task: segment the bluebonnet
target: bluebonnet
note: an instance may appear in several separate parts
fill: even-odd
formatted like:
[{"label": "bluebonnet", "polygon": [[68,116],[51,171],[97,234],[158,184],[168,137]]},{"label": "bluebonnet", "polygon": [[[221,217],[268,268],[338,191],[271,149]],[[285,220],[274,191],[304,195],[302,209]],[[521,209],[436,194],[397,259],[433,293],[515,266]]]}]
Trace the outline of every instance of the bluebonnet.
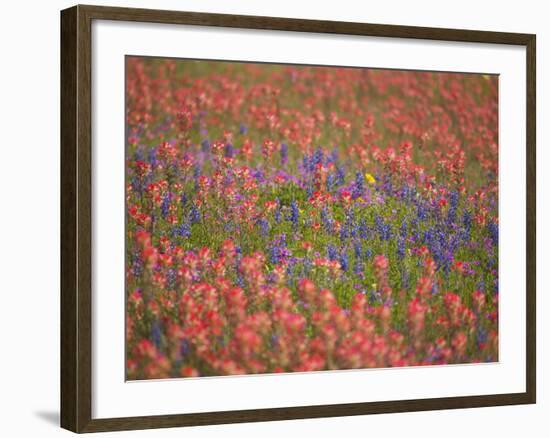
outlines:
[{"label": "bluebonnet", "polygon": [[352,238],[356,238],[359,234],[360,230],[359,229],[359,225],[358,223],[354,221],[351,225],[350,228],[349,233]]},{"label": "bluebonnet", "polygon": [[401,287],[404,289],[408,289],[409,287],[410,278],[409,271],[405,268],[403,268],[401,272]]},{"label": "bluebonnet", "polygon": [[171,194],[167,193],[162,200],[161,207],[161,214],[164,219],[166,218],[169,212],[170,202],[170,195]]},{"label": "bluebonnet", "polygon": [[197,163],[195,163],[193,167],[193,178],[195,182],[195,190],[199,191],[199,185],[198,181],[199,177],[201,174],[201,166]]},{"label": "bluebonnet", "polygon": [[345,169],[341,166],[337,166],[336,169],[336,185],[339,186],[343,185],[345,182]]},{"label": "bluebonnet", "polygon": [[182,356],[186,356],[190,351],[190,347],[189,343],[186,339],[182,339],[180,342],[180,355]]},{"label": "bluebonnet", "polygon": [[306,257],[303,260],[303,272],[305,277],[308,277],[311,272],[312,266],[313,268],[313,264],[310,258]]},{"label": "bluebonnet", "polygon": [[261,183],[265,178],[264,172],[260,169],[258,168],[256,168],[251,171],[252,175],[257,181]]},{"label": "bluebonnet", "polygon": [[288,146],[286,143],[282,143],[281,146],[280,150],[281,162],[282,165],[286,165],[288,162]]},{"label": "bluebonnet", "polygon": [[354,269],[354,274],[358,276],[359,277],[363,277],[364,275],[364,263],[362,262],[358,259],[355,260],[353,271]]},{"label": "bluebonnet", "polygon": [[349,229],[348,227],[345,223],[341,226],[340,231],[340,240],[342,244],[344,244],[349,236]]},{"label": "bluebonnet", "polygon": [[485,329],[482,328],[484,327],[479,326],[477,330],[476,336],[476,340],[478,348],[482,348],[481,347],[482,344],[486,344],[488,337],[487,333]]},{"label": "bluebonnet", "polygon": [[385,241],[390,239],[392,235],[391,229],[391,225],[390,224],[386,224],[382,218],[377,214],[376,214],[374,220],[375,218],[375,226],[381,240]]},{"label": "bluebonnet", "polygon": [[131,182],[132,190],[137,193],[141,194],[143,190],[141,181],[137,177],[133,176],[135,177],[132,177]]},{"label": "bluebonnet", "polygon": [[[392,194],[393,190],[393,185],[389,175],[384,175],[383,181],[382,184],[379,184],[380,189],[386,193],[390,195]],[[379,181],[379,177],[376,177],[377,181]]]},{"label": "bluebonnet", "polygon": [[174,289],[175,285],[176,285],[177,275],[176,271],[173,269],[168,269],[166,275],[166,279],[168,288],[173,289]]},{"label": "bluebonnet", "polygon": [[303,170],[306,175],[310,173],[311,166],[310,165],[310,159],[308,155],[306,154],[304,154],[302,160],[302,166]]},{"label": "bluebonnet", "polygon": [[451,233],[448,235],[447,242],[447,247],[451,254],[452,256],[458,250],[460,243],[459,235],[456,233]]},{"label": "bluebonnet", "polygon": [[244,277],[239,273],[236,278],[236,283],[239,287],[244,288],[245,286],[245,284]]},{"label": "bluebonnet", "polygon": [[297,229],[298,225],[299,217],[299,211],[297,203],[294,199],[291,204],[291,209],[289,219],[292,224],[294,229]]},{"label": "bluebonnet", "polygon": [[353,210],[354,209],[348,209],[346,212],[346,216],[344,225],[346,229],[347,237],[356,237],[358,233],[358,227],[355,223],[355,214]]},{"label": "bluebonnet", "polygon": [[368,238],[368,226],[366,220],[367,219],[362,218],[359,222],[358,229],[360,238],[364,239]]},{"label": "bluebonnet", "polygon": [[360,242],[359,241],[355,241],[354,244],[354,253],[356,258],[361,258],[362,252],[362,246]]},{"label": "bluebonnet", "polygon": [[326,184],[326,189],[329,193],[330,192],[334,189],[335,185],[335,181],[336,179],[334,173],[330,173],[327,175]]},{"label": "bluebonnet", "polygon": [[258,222],[259,226],[260,226],[261,234],[264,238],[268,237],[269,233],[269,223],[265,218],[261,218]]},{"label": "bluebonnet", "polygon": [[199,163],[195,163],[193,167],[193,176],[196,180],[200,175],[201,177],[202,168],[200,164]]},{"label": "bluebonnet", "polygon": [[143,261],[140,256],[139,252],[134,252],[131,257],[132,262],[131,267],[132,265],[132,274],[135,276],[140,276],[143,271]]},{"label": "bluebonnet", "polygon": [[277,224],[281,222],[281,206],[280,201],[278,198],[276,199],[277,205],[274,212],[274,218]]},{"label": "bluebonnet", "polygon": [[232,144],[231,143],[227,143],[225,146],[224,154],[226,158],[232,158],[234,155],[234,148]]},{"label": "bluebonnet", "polygon": [[269,260],[273,265],[277,265],[281,260],[279,248],[277,245],[272,245],[269,249]]},{"label": "bluebonnet", "polygon": [[151,340],[157,349],[160,349],[161,344],[162,330],[161,324],[159,320],[155,319],[152,324],[151,327]]},{"label": "bluebonnet", "polygon": [[381,302],[382,300],[380,293],[373,288],[374,289],[367,289],[365,294],[366,294],[368,298],[369,304],[374,304],[378,302]]},{"label": "bluebonnet", "polygon": [[275,237],[269,244],[269,259],[272,264],[277,264],[281,262],[285,258],[291,256],[290,250],[287,249],[286,234],[280,234]]},{"label": "bluebonnet", "polygon": [[333,150],[328,155],[326,159],[327,163],[327,164],[332,163],[337,163],[338,159],[338,146],[334,146]]},{"label": "bluebonnet", "polygon": [[209,140],[206,139],[201,142],[201,148],[204,153],[206,153],[210,152],[211,146]]},{"label": "bluebonnet", "polygon": [[449,208],[447,216],[447,223],[448,225],[453,224],[456,222],[456,217],[458,205],[459,197],[459,193],[456,191],[452,191],[449,196]]},{"label": "bluebonnet", "polygon": [[339,257],[339,262],[342,270],[345,272],[348,270],[349,266],[349,258],[347,253],[344,249],[344,251],[342,251]]},{"label": "bluebonnet", "polygon": [[337,249],[334,245],[330,244],[327,247],[327,255],[329,259],[329,260],[333,261],[337,259],[338,257],[338,253]]},{"label": "bluebonnet", "polygon": [[402,260],[404,258],[405,254],[405,238],[401,236],[399,236],[398,239],[397,252],[398,258]]},{"label": "bluebonnet", "polygon": [[495,224],[497,223],[490,221],[487,225],[487,229],[492,242],[495,247],[498,246],[499,234],[498,224]]},{"label": "bluebonnet", "polygon": [[419,202],[417,205],[417,218],[421,221],[427,220],[429,212],[428,208],[424,202]]},{"label": "bluebonnet", "polygon": [[406,240],[408,229],[408,225],[406,221],[403,221],[400,227],[399,233],[398,242],[397,254],[399,259],[403,259],[405,255],[406,247],[405,249]]},{"label": "bluebonnet", "polygon": [[463,228],[462,229],[461,236],[463,241],[467,242],[469,241],[471,236],[472,220],[472,214],[468,211],[464,211],[462,219]]},{"label": "bluebonnet", "polygon": [[402,188],[401,192],[401,196],[405,201],[410,202],[414,199],[416,192],[415,188],[413,186],[405,185]]},{"label": "bluebonnet", "polygon": [[364,257],[367,259],[370,259],[372,256],[372,250],[370,248],[366,248],[364,253]]},{"label": "bluebonnet", "polygon": [[433,226],[424,232],[424,241],[432,254],[437,265],[437,269],[443,269],[444,273],[448,274],[454,260],[454,253],[459,245],[459,237],[455,234],[449,234],[444,231],[444,229],[438,226]]},{"label": "bluebonnet", "polygon": [[441,237],[438,233],[436,229],[432,225],[428,230],[424,231],[424,235],[423,238],[424,242],[430,250],[439,268],[442,266],[444,257],[441,246]]},{"label": "bluebonnet", "polygon": [[289,286],[293,286],[295,283],[294,269],[295,265],[295,260],[291,258],[288,262],[286,269],[287,282]]},{"label": "bluebonnet", "polygon": [[334,230],[334,221],[330,216],[326,207],[323,207],[321,211],[321,222],[324,228],[327,233],[332,234]]},{"label": "bluebonnet", "polygon": [[312,169],[310,170],[314,171],[316,166],[320,164],[323,164],[324,160],[324,157],[323,150],[319,148],[317,148],[314,153],[311,162]]},{"label": "bluebonnet", "polygon": [[406,221],[404,220],[401,225],[400,228],[399,232],[401,237],[406,237],[408,229],[408,225]]},{"label": "bluebonnet", "polygon": [[363,174],[359,171],[356,172],[355,182],[353,186],[352,195],[352,199],[356,199],[362,196],[362,195],[364,191],[364,178]]},{"label": "bluebonnet", "polygon": [[196,206],[197,205],[193,205],[191,208],[189,216],[189,219],[191,223],[192,224],[200,222],[201,218],[201,216],[200,212]]},{"label": "bluebonnet", "polygon": [[143,151],[142,148],[137,148],[135,152],[134,153],[134,161],[143,161],[144,159]]},{"label": "bluebonnet", "polygon": [[148,159],[149,163],[153,168],[156,167],[156,166],[158,162],[156,158],[156,147],[155,149],[154,147],[150,149],[148,153]]},{"label": "bluebonnet", "polygon": [[191,236],[191,229],[189,225],[190,224],[184,223],[179,226],[174,228],[172,232],[174,236],[178,236],[182,237],[187,238]]}]

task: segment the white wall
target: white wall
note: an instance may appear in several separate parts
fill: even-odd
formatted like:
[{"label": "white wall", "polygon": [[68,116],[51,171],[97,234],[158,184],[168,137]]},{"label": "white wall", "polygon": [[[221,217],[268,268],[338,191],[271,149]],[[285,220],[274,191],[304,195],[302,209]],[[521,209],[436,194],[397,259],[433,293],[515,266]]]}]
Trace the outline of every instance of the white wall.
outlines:
[{"label": "white wall", "polygon": [[[70,434],[58,428],[59,372],[59,31],[59,10],[74,5],[69,0],[4,2],[0,24],[2,55],[0,71],[0,149],[0,279],[0,431],[3,436],[57,436]],[[108,434],[114,436],[169,436],[206,437],[227,436],[250,437],[371,435],[419,437],[510,436],[547,437],[550,409],[550,387],[544,377],[543,366],[549,364],[549,348],[541,349],[550,327],[542,318],[550,309],[542,292],[548,288],[549,277],[544,271],[543,247],[549,244],[549,234],[541,224],[550,219],[548,208],[544,209],[548,196],[547,182],[542,170],[549,168],[548,153],[542,146],[548,139],[550,128],[543,124],[550,98],[544,77],[550,77],[550,69],[547,58],[550,35],[547,12],[542,1],[526,0],[519,2],[461,0],[452,2],[424,1],[363,2],[351,0],[319,2],[280,0],[269,2],[234,0],[152,1],[112,0],[108,2],[87,2],[96,4],[323,19],[537,33],[538,163],[538,343],[539,349],[538,404],[533,406],[505,407],[237,425]]]}]

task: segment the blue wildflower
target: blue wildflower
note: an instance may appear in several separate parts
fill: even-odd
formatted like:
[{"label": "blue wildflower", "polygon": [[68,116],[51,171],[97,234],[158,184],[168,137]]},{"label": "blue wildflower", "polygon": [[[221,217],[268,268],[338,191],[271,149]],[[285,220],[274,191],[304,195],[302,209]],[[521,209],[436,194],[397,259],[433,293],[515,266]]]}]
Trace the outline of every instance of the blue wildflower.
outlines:
[{"label": "blue wildflower", "polygon": [[170,201],[170,195],[168,192],[164,197],[161,204],[161,214],[164,219],[166,218],[169,213]]},{"label": "blue wildflower", "polygon": [[151,326],[151,340],[157,349],[160,349],[161,344],[162,332],[161,324],[159,320],[154,320]]},{"label": "blue wildflower", "polygon": [[339,257],[339,262],[342,270],[345,272],[348,270],[349,266],[349,259],[348,255],[346,251],[342,251]]},{"label": "blue wildflower", "polygon": [[498,246],[499,235],[499,231],[498,224],[496,224],[496,223],[492,221],[488,223],[487,228],[490,237],[494,246]]},{"label": "blue wildflower", "polygon": [[381,240],[385,241],[390,239],[392,235],[391,229],[391,225],[384,222],[384,220],[377,214],[376,214],[374,220],[375,218],[375,226]]},{"label": "blue wildflower", "polygon": [[361,258],[362,252],[362,246],[360,242],[359,241],[355,241],[354,244],[354,253],[356,258]]},{"label": "blue wildflower", "polygon": [[201,150],[205,153],[206,153],[210,152],[211,146],[210,141],[206,139],[201,142]]},{"label": "blue wildflower", "polygon": [[290,220],[292,224],[294,229],[297,229],[298,225],[299,217],[299,211],[297,202],[294,199],[291,204],[291,208],[289,220]]},{"label": "blue wildflower", "polygon": [[326,184],[326,190],[331,193],[335,186],[335,181],[336,179],[334,173],[330,173],[327,175]]},{"label": "blue wildflower", "polygon": [[260,227],[262,237],[266,238],[269,234],[269,223],[265,218],[261,218],[258,222],[258,223]]},{"label": "blue wildflower", "polygon": [[155,149],[154,147],[150,149],[148,153],[148,159],[149,163],[153,168],[156,167],[156,166],[158,162],[156,156],[156,147]]},{"label": "blue wildflower", "polygon": [[274,218],[276,223],[280,223],[282,218],[281,217],[281,206],[280,201],[277,197],[276,202],[277,202],[277,206],[275,209],[274,214]]},{"label": "blue wildflower", "polygon": [[234,148],[232,144],[231,143],[227,143],[225,146],[224,154],[226,158],[232,158],[234,155]]},{"label": "blue wildflower", "polygon": [[352,199],[356,199],[362,196],[364,191],[364,177],[362,173],[363,172],[357,171],[355,181],[353,186],[352,195]]},{"label": "blue wildflower", "polygon": [[191,224],[197,223],[201,221],[201,214],[199,210],[196,206],[197,205],[193,205],[190,212],[189,217]]},{"label": "blue wildflower", "polygon": [[282,143],[280,149],[281,164],[284,166],[288,163],[288,146],[286,143]]},{"label": "blue wildflower", "polygon": [[178,227],[173,228],[173,235],[175,236],[179,236],[185,238],[187,238],[191,236],[191,229],[189,225],[190,224],[184,223]]},{"label": "blue wildflower", "polygon": [[337,249],[334,245],[330,244],[327,247],[327,255],[329,259],[329,260],[333,261],[337,259],[338,257],[338,253]]}]

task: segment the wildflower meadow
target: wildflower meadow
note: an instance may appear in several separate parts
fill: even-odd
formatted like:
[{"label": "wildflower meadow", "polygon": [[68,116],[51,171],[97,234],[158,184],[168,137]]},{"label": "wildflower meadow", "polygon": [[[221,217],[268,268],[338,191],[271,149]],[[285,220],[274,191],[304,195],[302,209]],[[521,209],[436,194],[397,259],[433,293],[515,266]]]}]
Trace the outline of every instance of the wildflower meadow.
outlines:
[{"label": "wildflower meadow", "polygon": [[493,362],[498,360],[498,79],[492,75],[126,57],[126,373],[128,380]]}]

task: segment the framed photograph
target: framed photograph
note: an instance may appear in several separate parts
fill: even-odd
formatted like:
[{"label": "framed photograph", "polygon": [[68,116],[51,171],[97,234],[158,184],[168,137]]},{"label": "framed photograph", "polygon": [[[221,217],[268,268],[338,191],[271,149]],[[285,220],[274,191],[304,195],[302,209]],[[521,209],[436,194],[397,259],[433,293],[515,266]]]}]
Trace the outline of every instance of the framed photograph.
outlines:
[{"label": "framed photograph", "polygon": [[536,403],[535,299],[535,35],[511,33],[88,6],[76,6],[61,12],[61,424],[75,433]]}]

